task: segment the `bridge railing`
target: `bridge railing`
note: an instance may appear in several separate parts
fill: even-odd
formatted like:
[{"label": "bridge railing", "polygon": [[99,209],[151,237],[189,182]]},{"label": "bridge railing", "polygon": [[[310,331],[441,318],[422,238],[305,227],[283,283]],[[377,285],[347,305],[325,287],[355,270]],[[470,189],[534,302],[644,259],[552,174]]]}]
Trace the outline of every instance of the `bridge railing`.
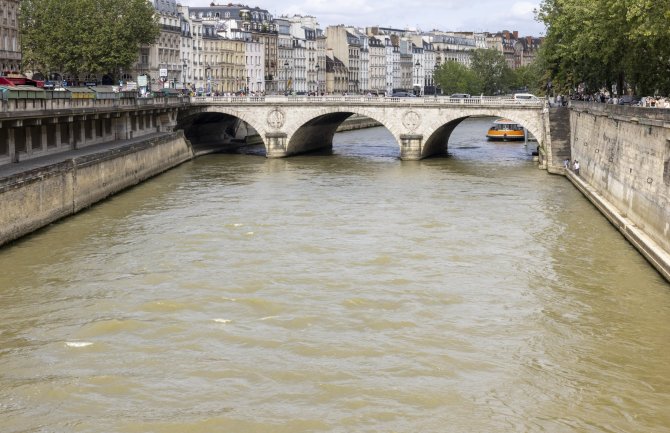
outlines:
[{"label": "bridge railing", "polygon": [[539,107],[544,106],[545,100],[541,99],[529,100],[516,100],[511,97],[499,97],[483,96],[467,98],[433,97],[404,97],[362,96],[358,95],[352,96],[337,95],[321,96],[296,96],[268,95],[266,96],[207,96],[191,97],[191,103],[196,104],[265,104],[280,103],[301,105],[308,104],[339,104],[346,103],[378,105],[380,104],[418,106],[436,105],[455,106],[523,106]]},{"label": "bridge railing", "polygon": [[18,116],[34,115],[35,112],[43,112],[69,110],[87,111],[88,110],[113,111],[143,107],[172,107],[182,105],[191,101],[187,98],[159,97],[153,98],[132,98],[110,99],[12,99],[4,100],[0,99],[0,119]]}]

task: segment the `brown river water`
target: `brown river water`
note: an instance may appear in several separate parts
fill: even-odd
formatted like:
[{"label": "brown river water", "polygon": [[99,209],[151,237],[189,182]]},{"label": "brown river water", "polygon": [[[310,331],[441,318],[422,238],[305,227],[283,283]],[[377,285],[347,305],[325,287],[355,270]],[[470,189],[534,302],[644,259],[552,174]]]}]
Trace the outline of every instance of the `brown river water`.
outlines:
[{"label": "brown river water", "polygon": [[255,432],[557,432],[670,433],[670,286],[565,178],[538,170],[521,143],[489,143],[483,138],[490,118],[461,123],[450,141],[450,157],[413,162],[400,162],[396,143],[383,127],[337,134],[333,153],[269,160],[255,153],[207,156],[185,164],[0,250],[0,432],[112,432],[116,433]]}]

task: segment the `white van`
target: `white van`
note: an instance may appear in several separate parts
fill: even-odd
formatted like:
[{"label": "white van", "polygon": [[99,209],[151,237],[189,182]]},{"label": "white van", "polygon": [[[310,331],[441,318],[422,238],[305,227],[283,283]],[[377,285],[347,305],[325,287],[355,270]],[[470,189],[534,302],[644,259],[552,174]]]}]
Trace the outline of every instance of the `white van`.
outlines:
[{"label": "white van", "polygon": [[526,93],[515,93],[513,97],[515,101],[523,102],[524,101],[535,101],[539,99],[538,97],[532,94]]}]

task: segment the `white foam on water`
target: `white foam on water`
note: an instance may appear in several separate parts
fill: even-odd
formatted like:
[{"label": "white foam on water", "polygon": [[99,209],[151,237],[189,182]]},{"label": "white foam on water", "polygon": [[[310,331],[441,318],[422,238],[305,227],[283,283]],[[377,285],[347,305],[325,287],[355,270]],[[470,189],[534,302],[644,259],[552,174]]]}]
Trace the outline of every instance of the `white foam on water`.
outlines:
[{"label": "white foam on water", "polygon": [[80,348],[89,346],[93,344],[92,342],[67,342],[64,344],[68,347],[76,348]]},{"label": "white foam on water", "polygon": [[226,324],[231,322],[231,320],[227,319],[215,318],[217,319],[213,319],[214,322]]},{"label": "white foam on water", "polygon": [[268,316],[261,318],[258,320],[263,321],[271,319],[279,317],[277,316]]},{"label": "white foam on water", "polygon": [[244,225],[240,223],[239,223],[235,223],[234,222],[233,227],[240,227]]},{"label": "white foam on water", "polygon": [[253,231],[252,231],[248,231],[250,232],[246,232],[245,234],[250,236],[255,234],[254,233]]}]

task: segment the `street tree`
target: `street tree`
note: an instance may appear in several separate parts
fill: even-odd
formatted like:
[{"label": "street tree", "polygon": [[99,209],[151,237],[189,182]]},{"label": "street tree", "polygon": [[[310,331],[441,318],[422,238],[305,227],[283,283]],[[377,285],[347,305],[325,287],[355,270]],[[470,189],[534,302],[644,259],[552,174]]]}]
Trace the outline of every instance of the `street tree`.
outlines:
[{"label": "street tree", "polygon": [[477,94],[481,92],[481,87],[473,71],[466,66],[456,61],[451,60],[441,65],[435,72],[435,79],[444,93],[448,95],[456,93],[462,93]]},{"label": "street tree", "polygon": [[507,63],[502,53],[491,49],[478,49],[472,52],[471,61],[471,68],[481,86],[481,92],[488,95],[493,95],[505,93],[511,88],[514,82],[513,72]]},{"label": "street tree", "polygon": [[142,0],[22,0],[20,6],[20,16],[21,40],[24,68],[47,75],[52,72],[82,77],[88,74],[102,74],[111,73],[117,76],[120,70],[129,68],[137,61],[141,44],[153,44],[159,36],[160,30],[155,17],[155,11],[150,2]]},{"label": "street tree", "polygon": [[592,0],[588,2],[581,0],[543,0],[536,18],[545,23],[548,32],[541,50],[555,88],[559,91],[570,91],[583,84],[591,91],[602,88],[613,89],[612,84],[616,83],[617,93],[624,93],[628,87],[639,93],[648,93],[654,90],[664,89],[666,93],[670,88],[670,0]]}]

